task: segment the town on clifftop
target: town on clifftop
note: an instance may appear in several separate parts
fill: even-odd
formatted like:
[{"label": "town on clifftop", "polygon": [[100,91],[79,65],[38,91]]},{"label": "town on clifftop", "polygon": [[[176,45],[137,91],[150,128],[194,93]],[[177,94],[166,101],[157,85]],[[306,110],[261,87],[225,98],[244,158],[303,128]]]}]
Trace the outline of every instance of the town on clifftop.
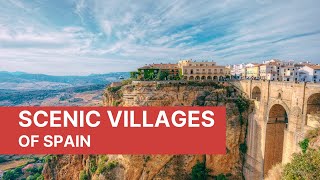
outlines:
[{"label": "town on clifftop", "polygon": [[181,60],[176,63],[171,63],[147,64],[137,69],[137,71],[130,72],[130,78],[143,81],[166,80],[176,80],[199,81],[216,81],[239,80],[245,79],[256,80],[283,81],[292,82],[307,82],[320,83],[320,64],[314,64],[307,62],[283,61],[275,59],[268,60],[261,63],[253,63],[228,65],[226,66],[218,65],[213,61],[200,61],[202,62],[191,60]]}]

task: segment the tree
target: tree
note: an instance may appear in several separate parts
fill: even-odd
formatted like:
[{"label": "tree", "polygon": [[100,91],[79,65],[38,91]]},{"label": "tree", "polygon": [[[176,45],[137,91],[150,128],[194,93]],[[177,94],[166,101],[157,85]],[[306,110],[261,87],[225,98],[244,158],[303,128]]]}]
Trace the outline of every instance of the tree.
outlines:
[{"label": "tree", "polygon": [[167,71],[161,70],[160,70],[157,75],[157,80],[166,80],[168,78],[169,74]]},{"label": "tree", "polygon": [[13,170],[9,170],[11,171],[6,171],[3,176],[3,180],[14,180],[20,177],[22,175],[18,173]]},{"label": "tree", "polygon": [[201,162],[201,164],[198,160],[196,164],[196,165],[192,167],[191,175],[192,179],[193,180],[206,180],[209,174],[210,170],[206,168],[206,166],[204,162]]}]

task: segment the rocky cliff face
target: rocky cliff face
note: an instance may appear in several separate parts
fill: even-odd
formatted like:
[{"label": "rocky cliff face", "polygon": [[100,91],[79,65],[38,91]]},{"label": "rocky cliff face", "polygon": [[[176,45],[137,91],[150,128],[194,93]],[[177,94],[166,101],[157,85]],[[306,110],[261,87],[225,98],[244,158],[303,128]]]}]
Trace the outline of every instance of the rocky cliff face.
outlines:
[{"label": "rocky cliff face", "polygon": [[[225,84],[205,83],[193,83],[189,82],[184,84],[178,83],[171,84],[165,83],[132,83],[119,87],[108,87],[104,94],[104,105],[107,106],[222,106],[226,106],[227,110],[227,155],[102,155],[92,156],[66,155],[53,158],[45,167],[44,174],[46,179],[76,179],[84,176],[93,179],[190,179],[190,173],[192,168],[198,161],[205,162],[206,168],[211,169],[210,173],[211,177],[221,174],[227,175],[231,179],[242,179],[242,166],[243,158],[242,154],[246,149],[245,143],[246,127],[246,123],[248,115],[249,107],[248,101],[238,97],[237,91]],[[210,141],[211,137],[205,137]]]}]

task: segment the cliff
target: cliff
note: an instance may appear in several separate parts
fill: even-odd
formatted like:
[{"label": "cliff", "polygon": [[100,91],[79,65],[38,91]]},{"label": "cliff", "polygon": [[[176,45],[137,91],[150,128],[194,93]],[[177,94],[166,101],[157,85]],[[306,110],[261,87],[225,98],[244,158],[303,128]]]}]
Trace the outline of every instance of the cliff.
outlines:
[{"label": "cliff", "polygon": [[[199,83],[187,82],[189,83],[145,82],[141,83],[134,82],[121,86],[108,87],[105,91],[103,102],[105,106],[226,106],[227,110],[227,155],[93,155],[89,156],[71,155],[56,156],[50,159],[46,165],[44,171],[44,175],[45,179],[75,179],[79,178],[90,179],[191,179],[190,173],[192,169],[198,161],[204,163],[206,168],[210,170],[209,173],[211,177],[223,174],[230,179],[242,179],[242,172],[243,154],[246,150],[246,146],[245,142],[247,118],[248,118],[249,104],[245,99],[239,97],[237,91],[226,84],[206,83]],[[211,137],[206,137],[209,142]]]}]

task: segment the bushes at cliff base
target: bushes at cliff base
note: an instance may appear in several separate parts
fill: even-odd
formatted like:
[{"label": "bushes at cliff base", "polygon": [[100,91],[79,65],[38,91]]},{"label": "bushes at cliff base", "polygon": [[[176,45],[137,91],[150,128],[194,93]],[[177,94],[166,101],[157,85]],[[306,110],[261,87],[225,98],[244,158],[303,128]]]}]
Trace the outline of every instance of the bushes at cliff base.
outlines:
[{"label": "bushes at cliff base", "polygon": [[304,153],[296,154],[294,155],[292,160],[289,164],[285,165],[283,173],[283,179],[287,180],[296,179],[303,179],[307,180],[318,179],[320,176],[320,149],[317,150],[309,149]]}]

